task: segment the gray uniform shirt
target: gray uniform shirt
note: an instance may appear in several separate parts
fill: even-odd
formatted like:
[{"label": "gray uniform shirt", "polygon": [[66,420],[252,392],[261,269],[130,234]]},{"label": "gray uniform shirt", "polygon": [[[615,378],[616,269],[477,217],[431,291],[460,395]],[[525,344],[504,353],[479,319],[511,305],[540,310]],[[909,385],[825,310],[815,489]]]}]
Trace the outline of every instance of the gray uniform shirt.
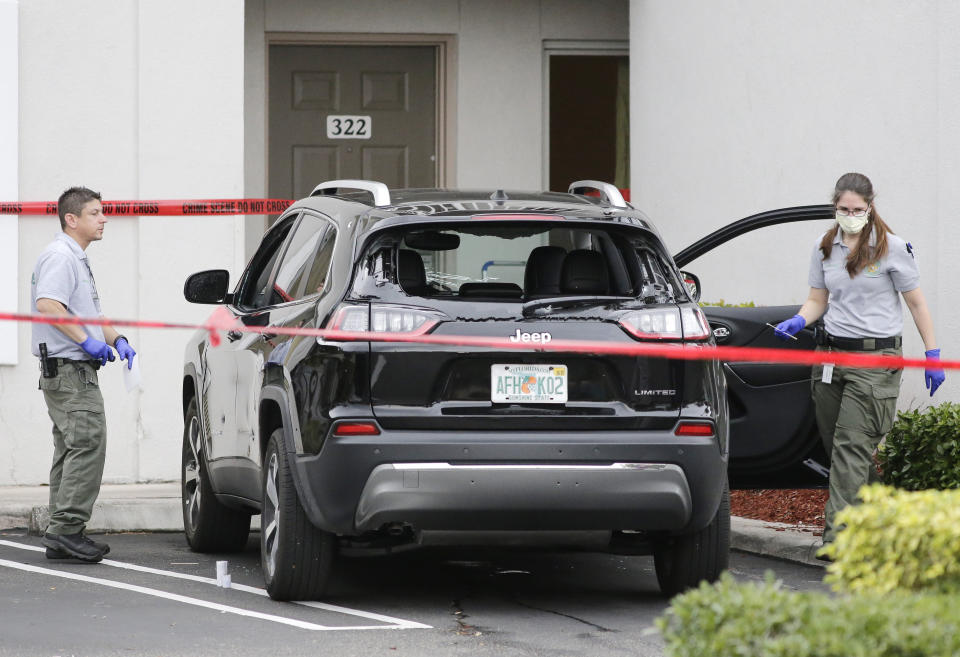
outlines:
[{"label": "gray uniform shirt", "polygon": [[[900,293],[919,288],[919,271],[911,249],[903,239],[891,233],[887,234],[888,252],[886,256],[869,265],[852,279],[845,267],[850,251],[842,242],[841,231],[838,230],[830,258],[823,260],[820,244],[823,235],[818,239],[811,255],[808,281],[811,288],[825,289],[829,291],[828,308],[824,318],[824,325],[829,334],[842,337],[890,337],[902,334],[903,319]],[[870,245],[875,245],[875,235],[871,234]]]},{"label": "gray uniform shirt", "polygon": [[[37,312],[37,298],[48,298],[62,303],[72,315],[82,317],[98,317],[102,315],[94,278],[84,251],[71,237],[61,232],[41,253],[36,264],[31,281],[32,312]],[[87,360],[91,358],[82,348],[52,324],[32,323],[32,353],[39,357],[39,343],[46,342],[49,356],[80,360]],[[82,326],[88,335],[102,341],[104,337],[102,326]]]}]

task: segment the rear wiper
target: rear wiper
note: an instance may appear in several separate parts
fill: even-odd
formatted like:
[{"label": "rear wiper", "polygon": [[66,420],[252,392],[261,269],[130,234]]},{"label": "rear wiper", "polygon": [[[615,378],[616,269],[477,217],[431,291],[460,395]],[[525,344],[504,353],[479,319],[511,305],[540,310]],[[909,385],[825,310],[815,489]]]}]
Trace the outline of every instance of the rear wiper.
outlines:
[{"label": "rear wiper", "polygon": [[522,314],[525,316],[534,311],[545,307],[558,308],[579,305],[597,305],[630,301],[636,301],[637,299],[631,296],[608,296],[610,295],[598,296],[562,296],[533,300],[527,302],[522,305]]}]

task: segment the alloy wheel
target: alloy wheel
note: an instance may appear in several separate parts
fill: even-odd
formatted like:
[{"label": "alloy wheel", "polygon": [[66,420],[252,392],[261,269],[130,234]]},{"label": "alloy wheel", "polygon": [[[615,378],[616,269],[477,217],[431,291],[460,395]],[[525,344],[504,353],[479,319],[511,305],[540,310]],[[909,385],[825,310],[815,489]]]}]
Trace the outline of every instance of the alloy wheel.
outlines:
[{"label": "alloy wheel", "polygon": [[280,521],[278,488],[279,468],[279,460],[276,452],[272,452],[268,461],[261,522],[262,522],[263,541],[265,554],[265,565],[269,577],[275,573],[279,546],[279,525]]},{"label": "alloy wheel", "polygon": [[189,525],[188,531],[195,531],[198,525],[202,498],[202,492],[199,449],[200,431],[199,419],[193,415],[188,426],[186,441],[191,451],[185,455],[183,470],[183,503],[186,508],[185,518]]}]

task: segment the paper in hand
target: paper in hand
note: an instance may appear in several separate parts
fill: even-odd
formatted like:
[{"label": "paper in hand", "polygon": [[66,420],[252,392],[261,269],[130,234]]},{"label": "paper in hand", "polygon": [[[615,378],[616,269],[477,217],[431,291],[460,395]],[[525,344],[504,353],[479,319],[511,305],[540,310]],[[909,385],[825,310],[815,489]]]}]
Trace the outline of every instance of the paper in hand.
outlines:
[{"label": "paper in hand", "polygon": [[122,363],[123,377],[127,393],[141,387],[140,355],[137,355],[132,358],[132,364],[128,370],[127,363]]}]

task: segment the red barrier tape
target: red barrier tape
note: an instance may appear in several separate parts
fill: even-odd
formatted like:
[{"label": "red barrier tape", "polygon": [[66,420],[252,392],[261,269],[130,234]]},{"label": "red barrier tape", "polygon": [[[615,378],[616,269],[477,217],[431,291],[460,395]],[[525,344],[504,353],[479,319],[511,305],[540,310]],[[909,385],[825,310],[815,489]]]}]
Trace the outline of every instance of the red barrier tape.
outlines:
[{"label": "red barrier tape", "polygon": [[[216,309],[204,324],[195,324],[66,316],[60,317],[32,314],[0,313],[0,320],[50,324],[101,325],[172,329],[208,330],[213,347],[220,344],[219,331],[232,331],[270,335],[309,336],[335,341],[358,341],[432,344],[448,346],[472,346],[524,351],[559,351],[580,353],[642,356],[684,360],[718,360],[732,362],[790,363],[807,365],[832,364],[843,367],[896,369],[907,368],[926,368],[931,365],[926,359],[906,358],[866,353],[835,351],[830,352],[786,349],[702,345],[690,343],[614,343],[579,340],[553,340],[548,343],[519,343],[503,337],[422,335],[376,332],[356,332],[326,329],[245,326],[238,321],[223,307]],[[960,369],[960,361],[944,361],[936,362],[937,369]]]},{"label": "red barrier tape", "polygon": [[[280,214],[296,201],[295,200],[247,198],[243,199],[152,200],[130,200],[102,201],[104,214],[108,216],[175,216]],[[21,215],[28,216],[57,215],[57,202],[0,202],[0,215]],[[630,201],[630,189],[620,189],[625,200]],[[587,196],[600,196],[600,192],[588,192]]]},{"label": "red barrier tape", "polygon": [[[282,199],[198,199],[196,200],[122,200],[102,202],[104,214],[108,216],[176,216],[270,214],[280,214],[295,201]],[[57,202],[0,202],[0,215],[57,215]]]}]

